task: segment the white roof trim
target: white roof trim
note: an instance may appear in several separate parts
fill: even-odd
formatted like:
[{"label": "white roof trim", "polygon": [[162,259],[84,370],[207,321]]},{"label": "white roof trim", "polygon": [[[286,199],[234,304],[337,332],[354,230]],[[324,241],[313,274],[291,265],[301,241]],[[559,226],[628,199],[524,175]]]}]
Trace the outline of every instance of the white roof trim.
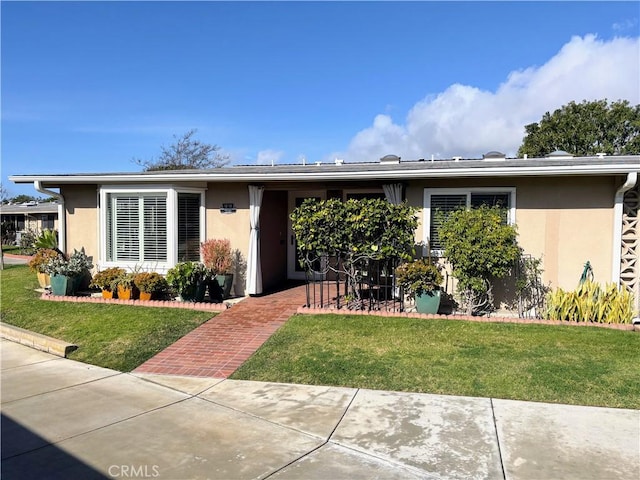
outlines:
[{"label": "white roof trim", "polygon": [[31,183],[38,181],[50,185],[76,184],[141,183],[168,183],[201,181],[212,182],[260,182],[283,181],[366,180],[374,179],[389,180],[458,177],[502,177],[582,175],[623,174],[640,170],[640,164],[608,163],[599,164],[533,165],[528,166],[496,165],[486,166],[486,161],[483,167],[458,166],[445,168],[423,168],[409,169],[405,168],[380,170],[374,168],[356,171],[344,169],[327,171],[311,168],[300,171],[233,172],[233,167],[224,168],[224,173],[215,171],[184,173],[163,173],[150,175],[141,173],[44,175],[15,175],[8,178],[15,183]]}]

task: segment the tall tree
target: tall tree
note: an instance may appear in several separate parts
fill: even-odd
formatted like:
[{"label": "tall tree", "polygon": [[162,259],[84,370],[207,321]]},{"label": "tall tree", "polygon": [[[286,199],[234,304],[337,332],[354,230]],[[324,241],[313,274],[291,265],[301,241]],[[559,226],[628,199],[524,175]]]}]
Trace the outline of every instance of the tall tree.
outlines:
[{"label": "tall tree", "polygon": [[576,156],[587,156],[602,153],[609,155],[640,154],[640,105],[631,106],[627,100],[608,103],[607,99],[580,103],[571,102],[551,114],[546,112],[540,122],[525,125],[526,135],[518,151],[518,156],[522,158],[526,154],[531,157],[541,157],[556,150],[563,150]]},{"label": "tall tree", "polygon": [[203,143],[193,137],[197,130],[192,129],[180,137],[174,136],[175,142],[168,147],[161,146],[161,154],[157,159],[153,158],[148,160],[134,159],[134,163],[142,166],[145,171],[176,170],[193,169],[205,169],[222,167],[229,162],[229,156],[219,152],[220,146]]}]

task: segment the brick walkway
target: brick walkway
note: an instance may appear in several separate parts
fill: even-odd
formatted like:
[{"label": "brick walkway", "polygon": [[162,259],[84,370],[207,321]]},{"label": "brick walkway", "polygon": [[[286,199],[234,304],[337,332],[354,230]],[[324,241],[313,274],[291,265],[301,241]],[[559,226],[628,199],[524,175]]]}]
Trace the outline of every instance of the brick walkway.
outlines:
[{"label": "brick walkway", "polygon": [[194,330],[137,368],[134,372],[141,373],[180,375],[206,377],[227,378],[243,363],[282,325],[306,302],[305,286],[304,285],[259,297],[249,297],[234,305]]}]

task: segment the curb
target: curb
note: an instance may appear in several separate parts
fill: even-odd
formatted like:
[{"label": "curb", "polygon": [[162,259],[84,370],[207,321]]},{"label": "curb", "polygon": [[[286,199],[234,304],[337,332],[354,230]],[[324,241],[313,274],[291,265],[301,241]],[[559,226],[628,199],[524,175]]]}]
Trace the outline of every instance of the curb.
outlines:
[{"label": "curb", "polygon": [[78,346],[58,339],[24,329],[16,326],[10,325],[0,322],[0,337],[42,351],[65,358],[72,352],[77,350]]}]

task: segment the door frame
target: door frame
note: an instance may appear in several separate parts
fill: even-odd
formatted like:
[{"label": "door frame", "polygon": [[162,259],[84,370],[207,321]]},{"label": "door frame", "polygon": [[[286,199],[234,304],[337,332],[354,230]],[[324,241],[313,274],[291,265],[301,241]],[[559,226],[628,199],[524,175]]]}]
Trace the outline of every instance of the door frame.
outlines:
[{"label": "door frame", "polygon": [[[296,207],[296,200],[300,198],[309,198],[318,197],[322,200],[326,200],[326,190],[319,190],[296,190],[288,192],[287,227],[287,278],[291,280],[305,280],[306,278],[305,272],[296,270],[297,258],[294,237],[291,220],[289,216]],[[315,278],[318,279],[323,279],[324,276],[317,276],[323,278]]]}]

